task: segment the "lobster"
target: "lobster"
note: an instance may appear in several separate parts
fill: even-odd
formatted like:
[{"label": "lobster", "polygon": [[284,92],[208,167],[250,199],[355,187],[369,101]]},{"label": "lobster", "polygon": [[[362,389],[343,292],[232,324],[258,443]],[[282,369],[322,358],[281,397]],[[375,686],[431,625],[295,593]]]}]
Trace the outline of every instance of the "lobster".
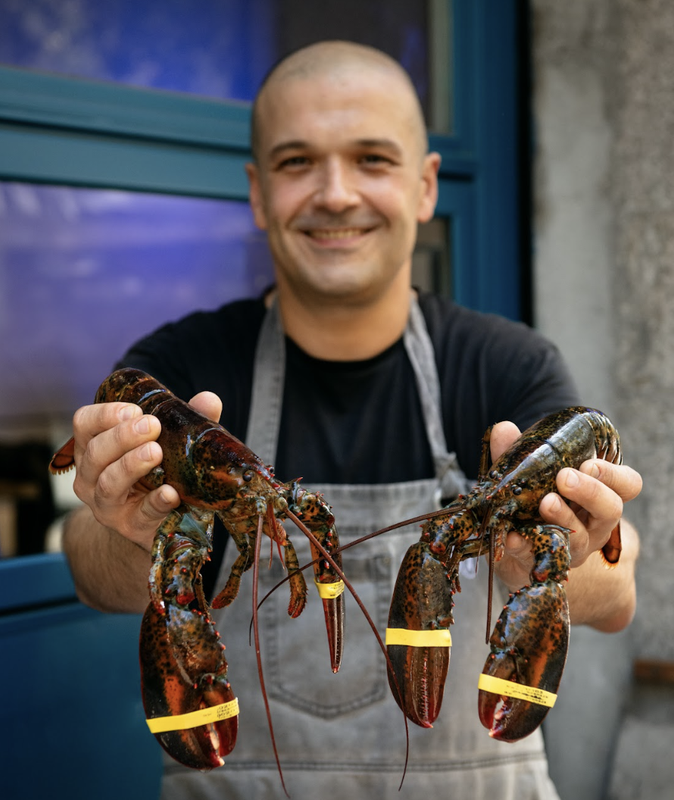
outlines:
[{"label": "lobster", "polygon": [[[513,530],[531,542],[533,561],[529,585],[511,594],[489,638],[489,613],[486,632],[491,649],[478,683],[478,710],[480,720],[493,738],[510,743],[522,739],[538,728],[555,700],[567,657],[570,622],[565,588],[570,562],[567,528],[541,522],[538,509],[544,495],[555,490],[556,474],[564,467],[578,468],[586,459],[600,458],[616,464],[623,463],[618,432],[604,413],[586,407],[572,407],[548,416],[527,429],[492,466],[490,455],[491,426],[484,435],[478,481],[467,495],[461,496],[444,508],[423,518],[421,538],[409,548],[401,563],[390,608],[386,640],[390,663],[389,680],[394,697],[407,717],[421,727],[431,727],[440,712],[450,657],[454,593],[460,590],[459,567],[462,560],[490,553],[490,610],[494,562],[503,557],[506,535]],[[601,552],[608,568],[617,565],[621,550],[619,522]]]},{"label": "lobster", "polygon": [[[142,696],[149,727],[166,752],[185,766],[204,771],[221,765],[235,746],[238,728],[238,704],[229,680],[224,648],[209,609],[227,607],[237,596],[243,572],[254,566],[254,588],[262,532],[283,549],[290,588],[289,616],[297,617],[306,605],[307,587],[295,550],[280,521],[288,518],[310,538],[314,569],[314,579],[323,602],[332,670],[338,672],[342,659],[344,615],[343,588],[338,536],[330,508],[320,495],[303,490],[298,481],[282,484],[252,451],[220,425],[199,414],[152,377],[139,370],[127,368],[116,371],[100,385],[95,398],[96,403],[118,401],[135,403],[161,421],[162,462],[139,482],[148,491],[168,482],[179,492],[181,503],[165,519],[154,536],[149,583],[150,600],[141,622],[140,653]],[[212,531],[215,513],[221,518],[239,552],[224,589],[209,604],[204,595],[200,571],[212,548]],[[74,439],[70,439],[52,458],[49,469],[54,473],[62,473],[74,465]],[[259,671],[265,703],[269,717],[256,635]],[[270,729],[277,762],[278,758],[270,719]],[[254,598],[253,615],[255,620],[257,603]]]}]

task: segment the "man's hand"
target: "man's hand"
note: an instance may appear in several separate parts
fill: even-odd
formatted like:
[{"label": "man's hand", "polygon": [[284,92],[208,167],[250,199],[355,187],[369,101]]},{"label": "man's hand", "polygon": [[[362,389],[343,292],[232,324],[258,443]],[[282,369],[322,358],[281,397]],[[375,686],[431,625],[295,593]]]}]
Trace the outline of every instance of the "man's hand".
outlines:
[{"label": "man's hand", "polygon": [[[593,459],[583,463],[578,470],[567,468],[560,470],[557,479],[558,495],[554,493],[547,494],[540,503],[540,514],[544,521],[562,526],[571,530],[570,538],[571,568],[577,568],[584,564],[591,555],[602,548],[622,516],[624,503],[636,497],[642,489],[641,475],[629,466],[612,464],[601,459]],[[505,556],[497,566],[498,574],[511,591],[529,582],[529,574],[533,564],[530,544],[516,532],[507,536]],[[495,461],[520,435],[519,429],[512,422],[502,422],[493,427],[491,439],[491,456]]]},{"label": "man's hand", "polygon": [[[151,550],[154,533],[162,520],[180,501],[177,491],[167,484],[149,492],[137,482],[162,462],[163,454],[157,440],[162,427],[156,416],[143,414],[140,407],[134,404],[114,402],[90,405],[80,408],[74,416],[75,460],[77,472],[73,487],[78,498],[88,505],[97,521],[103,526],[114,530],[146,550]],[[194,397],[190,405],[213,419],[219,418],[221,403],[218,397],[208,391]]]},{"label": "man's hand", "polygon": [[[77,474],[73,485],[76,493],[85,505],[69,515],[64,528],[63,547],[69,563],[79,597],[84,603],[102,611],[135,613],[143,611],[148,601],[147,579],[150,566],[150,554],[156,529],[169,511],[180,503],[175,489],[167,484],[148,492],[137,482],[162,461],[163,453],[157,441],[161,428],[159,420],[151,415],[144,415],[138,405],[123,403],[103,403],[83,407],[76,412],[74,419],[75,459]],[[218,397],[210,392],[202,392],[189,403],[197,410],[214,420],[219,419],[222,406]]]}]

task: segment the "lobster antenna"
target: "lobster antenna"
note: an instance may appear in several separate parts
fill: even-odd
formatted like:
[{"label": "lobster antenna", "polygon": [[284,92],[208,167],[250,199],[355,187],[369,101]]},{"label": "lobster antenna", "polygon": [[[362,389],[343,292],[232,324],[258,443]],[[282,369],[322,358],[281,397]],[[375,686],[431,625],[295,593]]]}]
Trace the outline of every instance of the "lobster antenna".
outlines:
[{"label": "lobster antenna", "polygon": [[277,748],[269,703],[264,680],[260,646],[258,619],[258,606],[257,597],[258,591],[259,561],[263,531],[263,517],[260,513],[258,517],[258,523],[253,566],[253,627],[256,655],[260,685],[264,703],[273,750],[280,778],[285,795],[290,798],[285,784]]},{"label": "lobster antenna", "polygon": [[[384,643],[370,615],[356,591],[342,570],[335,562],[331,555],[308,528],[291,510],[287,509],[286,514],[305,535],[332,567],[347,588],[359,607],[372,631],[385,658],[388,670],[393,674],[393,669]],[[401,789],[405,778],[409,759],[409,752],[410,744],[407,718],[403,711],[406,739],[406,748],[405,763],[399,789]],[[402,698],[402,693],[395,679],[396,688],[399,698]],[[312,565],[313,561],[300,568],[303,569]],[[339,548],[338,552],[346,548]],[[278,588],[279,583],[272,591]]]},{"label": "lobster antenna", "polygon": [[446,514],[448,506],[440,509],[434,510],[421,515],[403,520],[365,535],[335,549],[336,554],[383,534],[413,524],[430,520]]}]

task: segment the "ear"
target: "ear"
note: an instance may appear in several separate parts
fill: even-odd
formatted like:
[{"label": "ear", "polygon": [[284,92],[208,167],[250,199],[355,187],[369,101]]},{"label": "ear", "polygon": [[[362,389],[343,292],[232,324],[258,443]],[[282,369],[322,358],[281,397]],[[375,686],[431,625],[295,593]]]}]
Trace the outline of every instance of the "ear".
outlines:
[{"label": "ear", "polygon": [[441,159],[440,153],[432,152],[426,155],[423,160],[421,178],[422,186],[417,215],[417,221],[421,223],[427,222],[433,217],[438,197],[438,175]]},{"label": "ear", "polygon": [[260,183],[260,177],[258,168],[256,164],[251,162],[246,164],[245,167],[249,183],[249,200],[256,226],[262,230],[266,229],[267,225],[262,196],[262,191]]}]

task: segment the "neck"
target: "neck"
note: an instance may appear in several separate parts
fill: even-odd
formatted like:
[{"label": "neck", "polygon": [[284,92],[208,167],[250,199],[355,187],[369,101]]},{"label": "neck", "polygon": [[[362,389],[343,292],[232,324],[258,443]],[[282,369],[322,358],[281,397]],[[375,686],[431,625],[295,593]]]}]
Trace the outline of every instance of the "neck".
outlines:
[{"label": "neck", "polygon": [[390,286],[384,294],[370,301],[361,303],[346,303],[328,299],[322,304],[318,302],[305,302],[294,293],[280,285],[277,296],[284,332],[307,353],[317,358],[336,361],[353,361],[369,359],[384,351],[401,337],[405,329],[409,314],[410,290],[409,279],[405,279]]}]

